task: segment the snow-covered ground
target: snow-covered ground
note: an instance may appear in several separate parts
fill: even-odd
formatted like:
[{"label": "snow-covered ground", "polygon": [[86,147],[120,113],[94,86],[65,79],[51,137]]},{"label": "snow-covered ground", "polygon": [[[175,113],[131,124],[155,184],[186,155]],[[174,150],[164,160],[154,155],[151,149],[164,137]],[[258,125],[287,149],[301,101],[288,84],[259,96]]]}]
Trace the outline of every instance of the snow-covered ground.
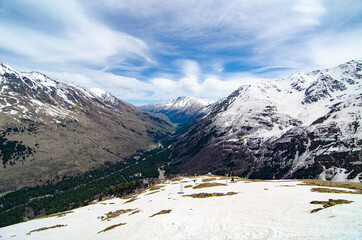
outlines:
[{"label": "snow-covered ground", "polygon": [[[212,175],[192,178],[185,178],[181,181],[166,182],[146,191],[136,196],[136,200],[115,198],[77,209],[63,216],[56,216],[38,219],[6,227],[0,229],[0,239],[128,239],[329,239],[362,239],[362,194],[346,194],[311,192],[311,186],[300,185],[300,181],[252,181],[237,180],[237,182],[227,184],[225,179],[218,177],[211,182],[225,184],[220,186],[196,189],[192,187],[201,184],[203,179],[212,178]],[[328,199],[345,199],[353,202],[349,204],[336,205],[314,213],[309,211],[322,206],[310,204],[313,200],[328,201]],[[192,198],[185,195],[200,193],[230,193],[231,191],[238,194],[204,198]],[[116,217],[105,220],[106,214],[119,210],[130,210]],[[168,213],[151,216],[163,210],[172,210]],[[111,226],[115,226],[107,231],[102,231]]]}]

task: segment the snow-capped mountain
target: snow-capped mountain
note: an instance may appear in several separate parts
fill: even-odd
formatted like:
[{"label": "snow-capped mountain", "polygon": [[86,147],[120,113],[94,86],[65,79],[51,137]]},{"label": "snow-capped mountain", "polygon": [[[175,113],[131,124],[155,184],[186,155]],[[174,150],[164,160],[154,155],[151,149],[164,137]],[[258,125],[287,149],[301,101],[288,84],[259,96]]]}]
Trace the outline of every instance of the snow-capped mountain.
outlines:
[{"label": "snow-capped mountain", "polygon": [[181,123],[181,124],[189,122],[201,117],[204,116],[208,106],[215,102],[215,100],[205,99],[189,96],[184,97],[179,97],[179,98],[166,101],[163,101],[142,106],[140,107],[153,113],[162,113],[169,117],[172,122],[177,123]]},{"label": "snow-capped mountain", "polygon": [[28,240],[67,239],[177,239],[274,239],[308,239],[313,240],[326,238],[331,239],[362,239],[361,224],[362,218],[360,211],[362,204],[362,194],[348,194],[357,190],[344,189],[345,194],[330,192],[324,193],[313,191],[317,187],[304,185],[303,181],[249,181],[237,178],[232,182],[218,176],[199,176],[183,178],[182,181],[167,181],[127,198],[113,198],[76,209],[1,228],[0,229],[0,239]]},{"label": "snow-capped mountain", "polygon": [[81,173],[106,163],[120,161],[142,149],[148,149],[157,136],[164,134],[173,129],[172,125],[166,120],[118,99],[106,92],[101,93],[88,90],[73,84],[54,80],[38,72],[24,73],[15,70],[4,64],[0,64],[0,134],[1,138],[0,147],[2,162],[0,169],[0,190],[12,189],[44,183]]},{"label": "snow-capped mountain", "polygon": [[275,81],[264,81],[242,86],[223,101],[212,106],[209,114],[189,129],[173,147],[176,154],[174,162],[179,169],[188,173],[204,173],[208,171],[223,173],[232,171],[236,174],[262,178],[271,178],[274,173],[278,178],[303,177],[316,177],[326,167],[342,167],[352,172],[351,178],[362,171],[361,153],[362,139],[361,121],[362,103],[362,61],[351,61],[335,68],[314,71],[307,73],[296,73],[286,78]]}]

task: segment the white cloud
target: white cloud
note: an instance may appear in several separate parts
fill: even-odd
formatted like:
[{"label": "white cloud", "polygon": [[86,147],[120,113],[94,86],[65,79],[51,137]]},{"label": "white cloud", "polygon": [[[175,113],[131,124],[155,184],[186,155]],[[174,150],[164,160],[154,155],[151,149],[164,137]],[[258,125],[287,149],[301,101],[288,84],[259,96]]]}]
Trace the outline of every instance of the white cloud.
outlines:
[{"label": "white cloud", "polygon": [[339,64],[355,59],[362,59],[362,47],[361,43],[362,29],[357,29],[357,30],[346,32],[342,32],[338,34],[328,35],[323,36],[312,40],[309,44],[310,49],[310,53],[313,63],[320,68],[327,68],[336,66]]},{"label": "white cloud", "polygon": [[[33,16],[35,22],[38,18],[42,18],[42,25],[36,26],[29,24],[24,24],[20,25],[17,19],[2,19],[0,22],[0,35],[5,37],[0,37],[0,48],[5,49],[18,55],[28,57],[33,61],[54,63],[73,62],[77,63],[84,62],[88,64],[105,65],[109,64],[108,58],[113,57],[117,57],[118,63],[120,65],[130,58],[138,58],[150,63],[151,59],[149,55],[148,47],[142,40],[121,32],[113,30],[99,21],[91,17],[89,13],[76,2],[69,0],[60,1],[26,1],[25,7],[30,8],[23,11],[34,11],[34,14],[39,14],[38,17]],[[56,22],[57,29],[47,30],[47,22]]]}]

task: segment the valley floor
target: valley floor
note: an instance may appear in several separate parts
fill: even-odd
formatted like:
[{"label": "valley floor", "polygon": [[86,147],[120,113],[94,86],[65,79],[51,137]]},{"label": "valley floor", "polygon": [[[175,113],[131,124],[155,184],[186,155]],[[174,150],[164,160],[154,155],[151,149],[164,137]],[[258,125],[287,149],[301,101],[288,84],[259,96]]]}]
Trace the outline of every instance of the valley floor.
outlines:
[{"label": "valley floor", "polygon": [[[289,181],[252,181],[241,179],[231,182],[220,176],[201,176],[197,177],[186,177],[181,180],[176,179],[154,186],[143,192],[125,199],[115,198],[100,202],[68,212],[5,227],[0,229],[0,239],[122,239],[329,239],[362,239],[362,194],[338,193],[334,190],[323,192],[310,190],[316,186],[304,185],[302,181],[293,180]],[[313,209],[324,207],[320,204],[311,204],[312,201],[334,202],[328,199],[336,200],[341,199],[353,202],[336,205],[311,213]],[[342,188],[328,187],[318,187],[318,188],[342,190]],[[354,190],[343,189],[345,192]]]}]

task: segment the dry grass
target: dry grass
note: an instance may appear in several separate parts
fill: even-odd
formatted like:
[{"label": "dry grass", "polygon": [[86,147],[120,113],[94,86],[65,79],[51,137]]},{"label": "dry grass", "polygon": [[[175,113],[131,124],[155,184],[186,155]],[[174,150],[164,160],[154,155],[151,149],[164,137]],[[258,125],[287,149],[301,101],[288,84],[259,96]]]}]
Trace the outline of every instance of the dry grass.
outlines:
[{"label": "dry grass", "polygon": [[319,204],[323,205],[323,208],[320,208],[314,209],[309,213],[314,213],[324,209],[330,207],[340,204],[348,204],[354,201],[352,201],[341,199],[333,200],[335,199],[329,199],[329,201],[313,201],[309,203],[312,204]]},{"label": "dry grass", "polygon": [[227,193],[201,193],[186,195],[184,195],[184,197],[201,198],[217,197],[233,195],[239,194],[235,192],[229,192]]},{"label": "dry grass", "polygon": [[105,232],[110,230],[116,227],[121,226],[127,224],[125,223],[119,223],[121,224],[116,224],[106,228],[103,230],[98,232],[98,234],[102,232]]},{"label": "dry grass", "polygon": [[206,188],[211,187],[222,186],[226,186],[226,184],[218,183],[213,183],[205,182],[207,183],[202,183],[198,185],[197,185],[194,187],[192,188],[195,189]]},{"label": "dry grass", "polygon": [[155,186],[151,186],[151,187],[147,189],[150,191],[160,190],[162,187],[165,187],[165,185],[153,185]]},{"label": "dry grass", "polygon": [[348,182],[337,182],[318,180],[303,180],[303,184],[300,185],[317,186],[329,187],[340,188],[344,188],[348,189],[355,190],[355,192],[343,192],[343,193],[362,194],[362,183]]},{"label": "dry grass", "polygon": [[107,220],[108,221],[109,221],[114,218],[118,217],[119,215],[134,211],[137,209],[120,209],[122,210],[118,210],[114,212],[111,211],[105,214],[105,216],[97,217],[99,218],[103,221]]},{"label": "dry grass", "polygon": [[173,210],[163,210],[150,216],[150,218],[155,216],[164,214],[168,214]]},{"label": "dry grass", "polygon": [[139,209],[138,209],[129,214],[129,216],[136,214],[142,211]]},{"label": "dry grass", "polygon": [[312,188],[311,190],[312,192],[329,193],[335,193],[354,194],[358,194],[358,192],[354,191],[350,191],[337,189],[327,188]]},{"label": "dry grass", "polygon": [[211,178],[201,179],[203,180],[201,181],[206,183],[207,182],[211,182],[217,179],[218,178],[213,177]]},{"label": "dry grass", "polygon": [[155,191],[145,194],[145,197],[147,195],[151,195],[159,192],[161,191]]},{"label": "dry grass", "polygon": [[52,217],[63,217],[68,214],[73,213],[73,211],[67,211],[65,212],[57,213],[44,216],[39,218],[40,219]]},{"label": "dry grass", "polygon": [[173,178],[169,181],[174,182],[179,181],[183,178],[179,177],[174,177],[176,178]]},{"label": "dry grass", "polygon": [[183,188],[190,188],[194,186],[192,185],[188,185]]},{"label": "dry grass", "polygon": [[59,224],[54,226],[49,227],[45,227],[33,230],[28,233],[27,234],[27,235],[31,235],[31,233],[36,232],[44,231],[50,229],[62,227],[68,226],[66,225]]},{"label": "dry grass", "polygon": [[138,199],[139,198],[135,197],[133,198],[132,198],[125,202],[124,204],[130,203]]}]

